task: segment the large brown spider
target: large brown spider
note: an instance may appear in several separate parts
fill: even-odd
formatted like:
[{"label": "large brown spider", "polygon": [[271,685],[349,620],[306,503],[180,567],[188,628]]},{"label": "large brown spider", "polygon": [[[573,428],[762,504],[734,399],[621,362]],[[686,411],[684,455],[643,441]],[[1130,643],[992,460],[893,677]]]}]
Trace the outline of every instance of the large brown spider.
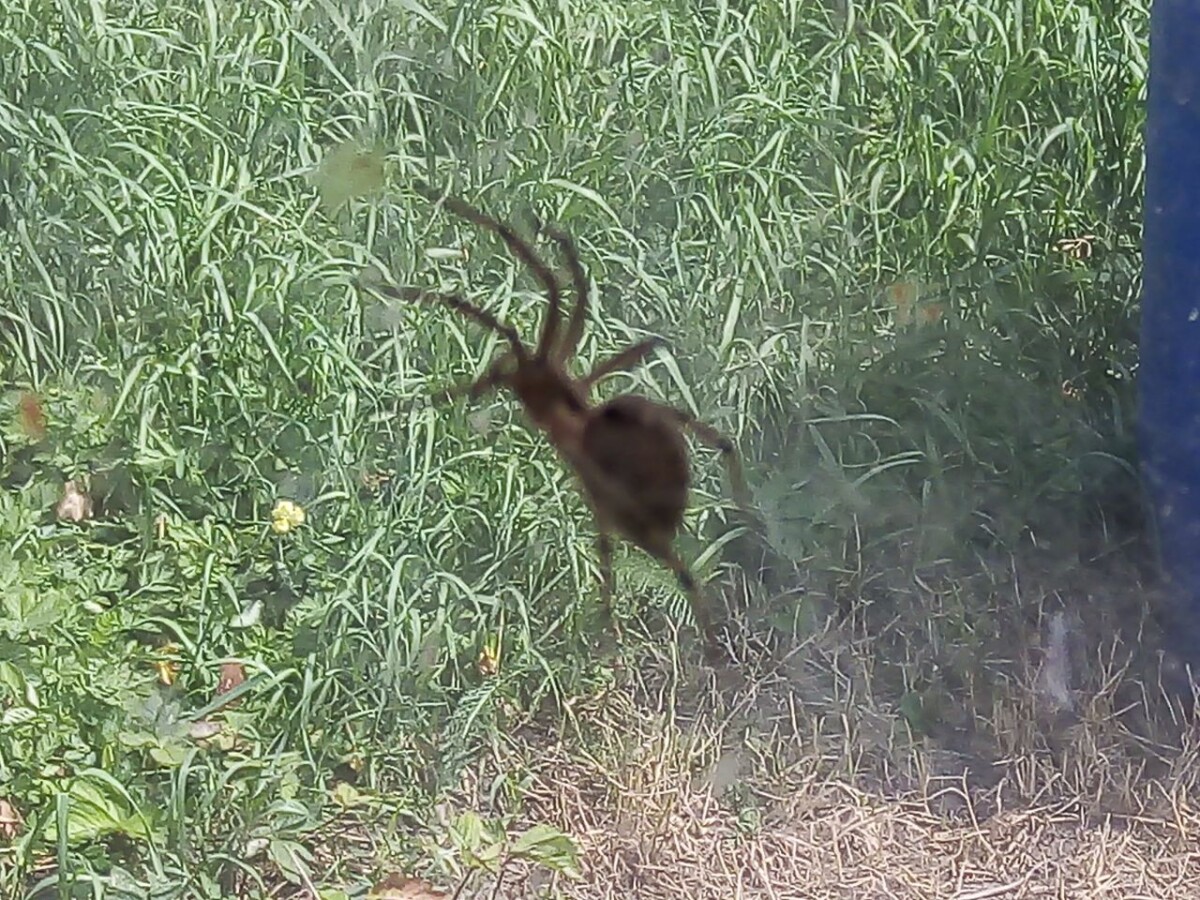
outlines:
[{"label": "large brown spider", "polygon": [[645,339],[606,359],[581,378],[573,378],[565,369],[583,334],[588,297],[588,281],[572,239],[556,226],[543,228],[563,253],[572,281],[576,301],[562,334],[561,289],[556,276],[528,244],[507,224],[488,216],[459,199],[417,184],[416,191],[435,204],[439,202],[456,215],[501,237],[516,258],[529,267],[548,295],[549,307],[536,349],[525,347],[514,329],[455,293],[440,293],[373,282],[370,287],[396,299],[444,304],[502,336],[510,346],[479,379],[452,387],[444,397],[466,394],[474,399],[499,386],[513,390],[529,418],[577,474],[598,528],[598,550],[603,596],[610,607],[613,593],[612,533],[618,533],[673,571],[688,597],[709,656],[719,651],[721,629],[714,621],[695,578],[673,547],[686,508],[690,483],[689,453],[684,431],[721,452],[739,504],[744,510],[747,494],[737,453],[731,441],[713,428],[685,412],[633,394],[622,394],[596,407],[589,403],[589,390],[605,376],[634,367],[662,343],[658,338]]}]

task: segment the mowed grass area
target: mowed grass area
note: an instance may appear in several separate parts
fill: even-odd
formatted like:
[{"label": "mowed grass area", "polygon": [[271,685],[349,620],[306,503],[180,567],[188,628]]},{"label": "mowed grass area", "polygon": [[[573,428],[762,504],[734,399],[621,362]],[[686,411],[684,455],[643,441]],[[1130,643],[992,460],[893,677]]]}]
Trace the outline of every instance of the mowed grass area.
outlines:
[{"label": "mowed grass area", "polygon": [[[1195,824],[1196,743],[1160,684],[1129,502],[1148,4],[1107,0],[539,4],[380,2],[5,3],[0,6],[0,598],[0,897],[356,897],[402,872],[471,896],[710,897],[1188,896],[1200,872],[1186,834]],[[622,659],[604,655],[592,524],[567,472],[507,397],[431,408],[426,397],[485,368],[499,342],[443,309],[392,305],[355,285],[370,266],[403,283],[460,288],[532,337],[546,301],[494,238],[473,232],[408,189],[414,177],[450,189],[530,234],[536,217],[572,231],[596,287],[578,370],[636,339],[661,334],[670,348],[600,392],[631,390],[681,406],[737,438],[762,522],[739,519],[713,453],[697,450],[693,507],[679,547],[731,613],[771,647],[728,672],[702,668],[684,597],[645,556],[619,548]],[[88,492],[90,515],[55,515],[68,479]],[[272,527],[281,499],[302,507],[305,521],[286,531]]]}]

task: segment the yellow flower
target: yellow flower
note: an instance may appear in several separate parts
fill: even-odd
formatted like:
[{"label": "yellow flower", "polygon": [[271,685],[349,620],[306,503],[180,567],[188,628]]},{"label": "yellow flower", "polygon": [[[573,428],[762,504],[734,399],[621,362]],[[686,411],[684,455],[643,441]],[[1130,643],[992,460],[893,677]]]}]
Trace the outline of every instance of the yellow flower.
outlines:
[{"label": "yellow flower", "polygon": [[176,643],[170,642],[163,645],[159,651],[162,655],[153,662],[160,683],[167,686],[173,685],[177,679],[180,667],[178,655],[181,647]]},{"label": "yellow flower", "polygon": [[476,662],[479,673],[486,677],[495,676],[500,670],[500,651],[499,638],[493,634],[486,640],[484,645],[481,649]]},{"label": "yellow flower", "polygon": [[302,507],[293,501],[284,499],[277,501],[272,513],[272,529],[279,534],[285,534],[304,523],[306,515]]}]

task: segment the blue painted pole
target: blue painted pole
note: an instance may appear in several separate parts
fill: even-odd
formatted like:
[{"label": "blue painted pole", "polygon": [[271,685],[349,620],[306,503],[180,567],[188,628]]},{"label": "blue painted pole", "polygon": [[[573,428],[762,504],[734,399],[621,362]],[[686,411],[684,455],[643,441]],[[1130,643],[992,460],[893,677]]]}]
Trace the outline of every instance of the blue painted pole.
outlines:
[{"label": "blue painted pole", "polygon": [[1200,661],[1200,4],[1193,0],[1156,0],[1152,3],[1146,140],[1146,178],[1143,242],[1143,294],[1138,383],[1139,401],[1138,426],[1143,479],[1154,514],[1162,566],[1172,585],[1178,627],[1173,630],[1179,652],[1193,661]]}]

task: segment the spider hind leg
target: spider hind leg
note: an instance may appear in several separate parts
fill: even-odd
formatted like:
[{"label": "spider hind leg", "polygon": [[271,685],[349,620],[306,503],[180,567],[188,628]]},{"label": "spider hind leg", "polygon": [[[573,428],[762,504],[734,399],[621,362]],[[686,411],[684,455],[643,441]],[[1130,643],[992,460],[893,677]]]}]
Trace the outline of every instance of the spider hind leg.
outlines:
[{"label": "spider hind leg", "polygon": [[740,455],[731,439],[712,426],[677,408],[671,408],[680,425],[688,430],[701,442],[718,451],[728,475],[735,501],[743,511],[751,515],[751,495],[745,478]]},{"label": "spider hind leg", "polygon": [[711,664],[727,660],[729,655],[724,640],[726,629],[722,623],[713,617],[711,607],[711,596],[699,583],[689,568],[672,548],[653,555],[673,572],[681,588],[687,595],[695,624],[702,638],[704,659]]},{"label": "spider hind leg", "polygon": [[613,565],[613,541],[610,533],[603,530],[597,535],[597,549],[602,599],[609,622],[618,640],[622,637],[620,623],[615,606],[615,579]]}]

